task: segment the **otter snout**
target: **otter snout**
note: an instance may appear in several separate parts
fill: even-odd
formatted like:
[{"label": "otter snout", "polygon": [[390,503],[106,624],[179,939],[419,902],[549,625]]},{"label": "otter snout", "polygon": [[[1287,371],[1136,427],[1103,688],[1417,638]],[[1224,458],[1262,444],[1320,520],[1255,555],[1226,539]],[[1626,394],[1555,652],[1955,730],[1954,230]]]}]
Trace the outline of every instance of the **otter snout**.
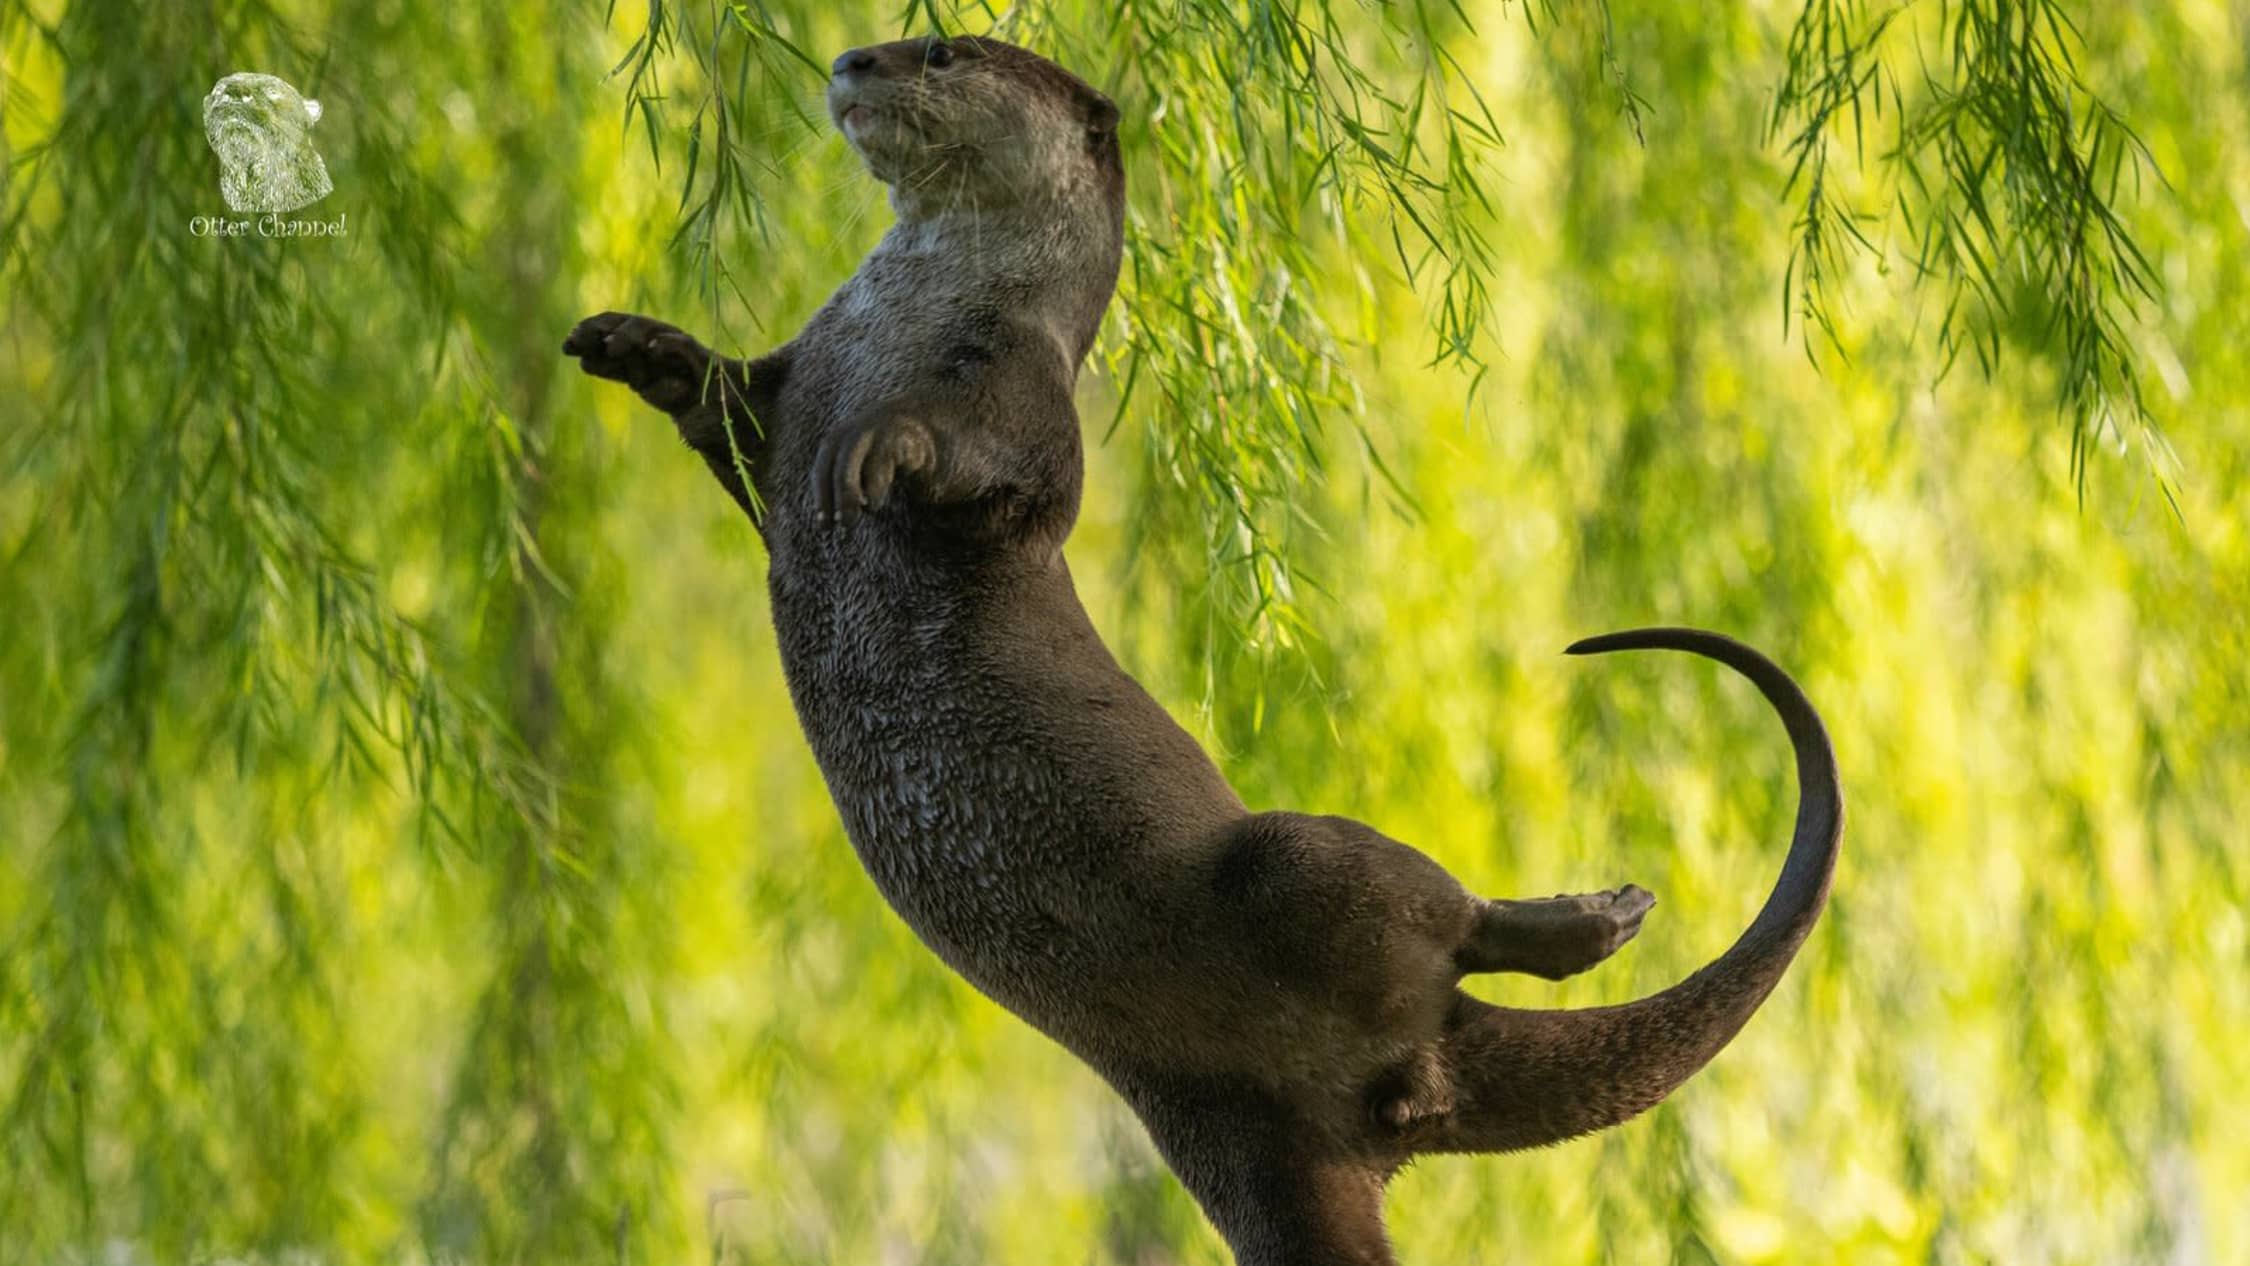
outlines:
[{"label": "otter snout", "polygon": [[872,86],[869,81],[878,78],[876,72],[882,61],[879,49],[863,47],[847,50],[832,61],[828,95],[831,116],[848,137],[853,137],[854,125],[864,117],[870,104],[864,97],[864,91]]},{"label": "otter snout", "polygon": [[827,96],[831,117],[849,141],[875,164],[877,152],[896,153],[877,168],[876,174],[888,182],[903,172],[891,170],[922,145],[921,126],[929,115],[935,87],[931,78],[950,63],[950,53],[934,53],[944,42],[933,40],[910,40],[848,49],[833,60]]},{"label": "otter snout", "polygon": [[831,64],[832,81],[844,82],[873,77],[896,77],[939,71],[952,67],[963,50],[982,47],[981,43],[972,39],[952,40],[934,37],[908,39],[849,49],[837,56]]}]

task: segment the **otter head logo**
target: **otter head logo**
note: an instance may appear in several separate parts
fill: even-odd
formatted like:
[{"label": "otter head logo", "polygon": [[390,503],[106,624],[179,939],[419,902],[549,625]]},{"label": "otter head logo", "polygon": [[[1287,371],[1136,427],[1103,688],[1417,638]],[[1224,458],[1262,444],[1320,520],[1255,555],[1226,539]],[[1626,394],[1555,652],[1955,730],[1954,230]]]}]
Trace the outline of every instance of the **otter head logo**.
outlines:
[{"label": "otter head logo", "polygon": [[310,128],[321,116],[320,102],[303,98],[291,85],[274,75],[240,72],[220,79],[203,102],[207,137],[222,166],[221,191],[228,208],[238,212],[289,212],[319,199],[333,190],[330,178],[309,137]]}]

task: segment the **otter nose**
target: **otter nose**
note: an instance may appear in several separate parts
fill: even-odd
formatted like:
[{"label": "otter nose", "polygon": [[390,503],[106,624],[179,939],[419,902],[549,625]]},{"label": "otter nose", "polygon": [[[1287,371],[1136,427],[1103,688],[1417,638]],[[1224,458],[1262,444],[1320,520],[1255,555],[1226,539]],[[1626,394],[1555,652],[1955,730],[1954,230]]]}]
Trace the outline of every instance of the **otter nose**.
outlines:
[{"label": "otter nose", "polygon": [[873,52],[865,49],[854,49],[845,52],[836,58],[832,64],[832,76],[837,77],[860,74],[873,68],[877,62]]}]

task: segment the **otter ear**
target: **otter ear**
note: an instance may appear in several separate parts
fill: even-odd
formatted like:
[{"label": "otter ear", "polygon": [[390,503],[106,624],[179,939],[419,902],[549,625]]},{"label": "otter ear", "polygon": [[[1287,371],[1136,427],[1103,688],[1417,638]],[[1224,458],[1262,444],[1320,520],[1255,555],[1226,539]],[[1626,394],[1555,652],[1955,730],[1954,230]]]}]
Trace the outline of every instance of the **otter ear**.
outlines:
[{"label": "otter ear", "polygon": [[1114,102],[1103,94],[1089,90],[1088,98],[1085,103],[1086,126],[1093,134],[1107,134],[1115,131],[1120,121],[1120,111]]},{"label": "otter ear", "polygon": [[318,100],[308,99],[304,103],[309,122],[317,123],[322,115],[322,106]]}]

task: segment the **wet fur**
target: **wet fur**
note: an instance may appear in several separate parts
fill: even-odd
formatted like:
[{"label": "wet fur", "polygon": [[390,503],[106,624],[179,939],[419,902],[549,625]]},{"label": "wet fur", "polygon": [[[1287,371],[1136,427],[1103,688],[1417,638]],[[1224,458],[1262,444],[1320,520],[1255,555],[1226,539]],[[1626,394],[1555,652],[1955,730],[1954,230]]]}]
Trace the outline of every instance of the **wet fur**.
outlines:
[{"label": "wet fur", "polygon": [[1688,630],[1652,630],[1586,649],[1666,645],[1718,657],[1752,676],[1790,723],[1804,787],[1797,841],[1765,916],[1732,952],[1679,987],[1627,1007],[1554,1013],[1495,1009],[1456,988],[1469,971],[1520,971],[1557,979],[1595,964],[1633,935],[1652,901],[1639,888],[1526,902],[1480,900],[1422,853],[1349,819],[1247,809],[1196,743],[1111,657],[1079,602],[1060,548],[1078,511],[1084,460],[1071,393],[1118,275],[1124,188],[1111,103],[1053,63],[995,41],[955,41],[952,64],[933,68],[927,40],[857,50],[839,59],[830,110],[891,193],[900,221],[794,340],[760,359],[724,361],[669,324],[618,313],[588,318],[564,345],[592,374],[624,381],[666,412],[765,534],[774,625],[796,711],[858,855],[887,901],[952,969],[1088,1063],[1121,1093],[1245,1266],[1391,1262],[1380,1213],[1384,1181],[1415,1153],[1530,1147],[1612,1124],[1657,1101],[1725,1043],[1774,983],[1821,909],[1840,824],[1832,761],[1812,707],[1780,671],[1738,643]]}]

